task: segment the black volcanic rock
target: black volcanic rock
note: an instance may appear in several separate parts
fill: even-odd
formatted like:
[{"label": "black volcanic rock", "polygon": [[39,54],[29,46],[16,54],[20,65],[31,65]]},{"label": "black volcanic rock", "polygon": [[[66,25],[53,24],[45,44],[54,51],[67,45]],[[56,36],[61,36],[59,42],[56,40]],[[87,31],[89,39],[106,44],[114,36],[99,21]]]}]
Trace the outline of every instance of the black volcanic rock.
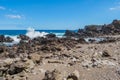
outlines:
[{"label": "black volcanic rock", "polygon": [[76,36],[76,33],[74,31],[66,30],[65,34],[63,35],[68,37],[72,37]]},{"label": "black volcanic rock", "polygon": [[0,42],[4,42],[5,38],[4,35],[0,35]]},{"label": "black volcanic rock", "polygon": [[5,37],[4,35],[0,35],[0,42],[12,42],[13,40],[13,39],[9,37]]},{"label": "black volcanic rock", "polygon": [[5,42],[10,42],[14,41],[12,38],[8,37],[6,37],[5,40]]},{"label": "black volcanic rock", "polygon": [[3,53],[4,51],[3,47],[0,47],[0,53]]},{"label": "black volcanic rock", "polygon": [[57,36],[55,34],[51,33],[49,34],[47,34],[46,37],[49,38],[55,38]]},{"label": "black volcanic rock", "polygon": [[20,34],[22,35],[19,35],[19,38],[22,40],[29,40],[30,38],[28,36],[24,35]]},{"label": "black volcanic rock", "polygon": [[119,35],[120,33],[120,20],[112,20],[114,21],[110,24],[98,25],[88,25],[84,27],[86,28],[82,29],[79,29],[78,32],[74,32],[69,30],[66,30],[65,35],[67,38],[69,36],[70,37],[84,38],[89,37],[96,37],[106,35]]}]

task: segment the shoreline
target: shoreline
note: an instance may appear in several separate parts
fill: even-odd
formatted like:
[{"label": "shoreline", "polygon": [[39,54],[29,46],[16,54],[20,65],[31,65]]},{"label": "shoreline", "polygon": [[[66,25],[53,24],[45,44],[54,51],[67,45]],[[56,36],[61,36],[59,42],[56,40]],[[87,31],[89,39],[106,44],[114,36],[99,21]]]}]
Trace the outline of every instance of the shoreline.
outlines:
[{"label": "shoreline", "polygon": [[[116,35],[111,35],[114,33],[109,33],[110,35],[107,35],[107,37],[105,33],[102,37],[98,34],[103,34],[92,29],[94,31],[91,31],[91,26],[90,27],[90,31],[87,32],[89,33],[83,32],[80,34],[78,34],[79,32],[66,31],[64,37],[62,38],[57,37],[55,34],[49,34],[37,32],[34,30],[30,31],[25,35],[20,35],[16,37],[10,38],[12,37],[7,37],[4,35],[0,35],[0,42],[3,43],[7,42],[10,43],[16,41],[17,43],[11,46],[1,45],[0,46],[0,78],[3,80],[119,80],[120,78],[120,49],[120,34],[119,36],[117,32]],[[85,40],[85,38],[88,38],[88,41]],[[107,29],[111,28],[112,27],[107,27]],[[105,32],[109,32],[109,29],[108,31]],[[116,30],[116,29],[117,28],[113,29]],[[100,36],[95,36],[98,35]]]}]

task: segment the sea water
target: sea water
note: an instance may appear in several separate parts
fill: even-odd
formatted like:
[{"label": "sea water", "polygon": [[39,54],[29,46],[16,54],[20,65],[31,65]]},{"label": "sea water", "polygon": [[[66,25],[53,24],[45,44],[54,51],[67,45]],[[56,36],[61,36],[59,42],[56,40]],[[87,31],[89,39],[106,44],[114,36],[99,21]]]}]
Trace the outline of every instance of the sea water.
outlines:
[{"label": "sea water", "polygon": [[25,35],[31,38],[32,39],[38,37],[46,37],[44,36],[50,33],[53,33],[54,34],[58,37],[62,37],[64,34],[66,30],[36,30],[32,28],[28,28],[27,30],[0,30],[0,35],[4,35],[5,37],[9,37],[8,36],[12,38],[14,41],[11,43],[3,43],[1,44],[10,45],[8,46],[19,43],[20,41],[20,39],[18,37],[20,34]]}]

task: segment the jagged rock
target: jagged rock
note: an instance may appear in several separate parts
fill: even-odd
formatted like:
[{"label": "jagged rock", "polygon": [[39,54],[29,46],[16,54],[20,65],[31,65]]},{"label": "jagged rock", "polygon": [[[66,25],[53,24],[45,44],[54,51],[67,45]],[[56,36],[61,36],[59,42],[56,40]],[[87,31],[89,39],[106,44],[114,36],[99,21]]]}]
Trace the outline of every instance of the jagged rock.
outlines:
[{"label": "jagged rock", "polygon": [[78,41],[80,43],[86,43],[85,39],[83,38],[79,38]]},{"label": "jagged rock", "polygon": [[5,38],[4,35],[0,35],[0,42],[4,42]]},{"label": "jagged rock", "polygon": [[67,29],[64,35],[68,37],[75,37],[76,35],[76,33],[72,31],[68,30]]},{"label": "jagged rock", "polygon": [[40,63],[42,59],[40,55],[36,53],[32,54],[30,54],[29,57],[31,60],[34,60],[32,61],[39,64]]},{"label": "jagged rock", "polygon": [[4,51],[3,47],[0,47],[0,53],[3,53]]},{"label": "jagged rock", "polygon": [[26,69],[30,69],[34,68],[35,65],[33,61],[28,59],[27,61],[26,59],[25,66]]},{"label": "jagged rock", "polygon": [[24,63],[20,62],[15,63],[11,64],[9,69],[8,72],[10,75],[18,74],[19,73],[23,71],[24,69],[25,71],[25,67]]},{"label": "jagged rock", "polygon": [[13,38],[7,37],[5,38],[5,42],[13,42],[15,40],[11,39]]},{"label": "jagged rock", "polygon": [[109,51],[105,50],[104,52],[103,50],[102,57],[110,57]]},{"label": "jagged rock", "polygon": [[68,75],[67,80],[79,80],[79,73],[76,69],[72,74]]},{"label": "jagged rock", "polygon": [[19,38],[22,40],[29,40],[30,38],[28,36],[24,35],[20,34],[22,35],[19,35]]},{"label": "jagged rock", "polygon": [[9,58],[8,58],[3,61],[6,65],[10,65],[15,61],[13,59]]},{"label": "jagged rock", "polygon": [[45,51],[50,52],[53,51],[51,52],[61,51],[62,49],[58,47],[50,46],[42,46],[41,49],[41,51],[47,52]]},{"label": "jagged rock", "polygon": [[55,34],[51,33],[52,34],[47,34],[46,37],[49,38],[55,38],[57,36]]},{"label": "jagged rock", "polygon": [[55,70],[51,71],[50,73],[50,71],[46,71],[45,74],[45,76],[43,80],[63,80],[61,74],[60,76],[61,73],[59,71]]}]

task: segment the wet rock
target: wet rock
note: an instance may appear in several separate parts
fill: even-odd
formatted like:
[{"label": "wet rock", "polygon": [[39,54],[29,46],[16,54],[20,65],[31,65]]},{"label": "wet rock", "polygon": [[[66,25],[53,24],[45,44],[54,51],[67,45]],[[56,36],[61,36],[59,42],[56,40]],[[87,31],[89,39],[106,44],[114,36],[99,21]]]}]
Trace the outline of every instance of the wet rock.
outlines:
[{"label": "wet rock", "polygon": [[49,38],[55,38],[57,36],[55,34],[51,33],[52,34],[47,34],[46,37]]},{"label": "wet rock", "polygon": [[91,39],[87,40],[91,43],[93,43],[97,41],[94,39]]},{"label": "wet rock", "polygon": [[22,40],[29,40],[30,38],[28,36],[24,35],[20,34],[22,35],[19,35],[19,38]]},{"label": "wet rock", "polygon": [[15,40],[11,39],[13,38],[7,37],[5,38],[5,42],[13,42]]}]

